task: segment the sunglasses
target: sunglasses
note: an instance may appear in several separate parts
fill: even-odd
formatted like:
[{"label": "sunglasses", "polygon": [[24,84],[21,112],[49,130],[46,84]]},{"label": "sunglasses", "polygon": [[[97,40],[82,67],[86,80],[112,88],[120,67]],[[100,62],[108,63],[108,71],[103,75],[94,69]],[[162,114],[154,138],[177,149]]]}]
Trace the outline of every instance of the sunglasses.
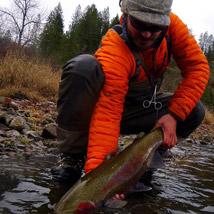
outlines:
[{"label": "sunglasses", "polygon": [[132,26],[137,30],[141,32],[149,31],[149,32],[153,33],[165,30],[167,29],[167,26],[162,26],[151,24],[149,24],[145,22],[143,22],[131,16],[129,16],[129,20],[130,20]]}]

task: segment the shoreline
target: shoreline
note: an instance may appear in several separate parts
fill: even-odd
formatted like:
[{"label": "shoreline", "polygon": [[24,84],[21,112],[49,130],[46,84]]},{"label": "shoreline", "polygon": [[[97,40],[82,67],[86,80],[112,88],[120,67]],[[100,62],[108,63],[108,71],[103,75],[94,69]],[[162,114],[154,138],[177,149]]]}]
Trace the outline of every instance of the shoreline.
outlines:
[{"label": "shoreline", "polygon": [[[58,151],[57,149],[56,130],[56,124],[55,122],[57,114],[56,111],[56,105],[54,102],[46,101],[37,103],[32,101],[26,100],[17,100],[8,98],[4,99],[0,96],[0,157],[23,157],[27,158],[33,156],[57,155]],[[194,143],[207,144],[214,143],[214,123],[210,124],[206,124],[204,121],[186,140],[187,142]],[[119,144],[126,144],[126,142],[129,137],[125,136],[119,138]]]}]

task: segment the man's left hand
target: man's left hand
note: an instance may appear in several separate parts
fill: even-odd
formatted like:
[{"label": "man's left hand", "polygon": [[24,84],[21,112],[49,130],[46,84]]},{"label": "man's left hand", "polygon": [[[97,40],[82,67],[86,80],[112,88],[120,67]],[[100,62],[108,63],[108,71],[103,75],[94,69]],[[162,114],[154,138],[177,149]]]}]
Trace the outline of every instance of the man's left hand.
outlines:
[{"label": "man's left hand", "polygon": [[169,114],[165,114],[167,115],[162,116],[157,122],[155,126],[155,128],[160,127],[162,128],[164,134],[163,145],[164,146],[168,148],[170,148],[174,147],[177,143],[177,139],[176,130],[177,122],[174,117]]}]

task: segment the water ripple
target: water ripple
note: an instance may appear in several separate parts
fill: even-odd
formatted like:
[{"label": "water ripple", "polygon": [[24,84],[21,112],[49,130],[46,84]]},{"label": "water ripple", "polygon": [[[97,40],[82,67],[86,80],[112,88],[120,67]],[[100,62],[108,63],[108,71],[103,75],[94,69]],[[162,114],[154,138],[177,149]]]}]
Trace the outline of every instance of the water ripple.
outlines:
[{"label": "water ripple", "polygon": [[[94,213],[103,213],[108,214],[112,213],[125,214],[150,214],[196,214],[200,213],[205,214],[214,213],[214,184],[213,180],[214,176],[214,155],[213,153],[214,145],[209,145],[191,144],[185,142],[172,149],[171,153],[173,158],[166,159],[165,167],[157,170],[153,175],[152,184],[153,190],[149,192],[129,195],[128,199],[128,205],[124,208],[119,210],[99,209]],[[26,214],[30,213],[41,214],[53,214],[53,205],[57,202],[68,187],[62,188],[53,183],[50,174],[50,168],[56,163],[56,158],[46,158],[23,160],[9,159],[11,160],[0,160],[0,213],[14,214]]]}]

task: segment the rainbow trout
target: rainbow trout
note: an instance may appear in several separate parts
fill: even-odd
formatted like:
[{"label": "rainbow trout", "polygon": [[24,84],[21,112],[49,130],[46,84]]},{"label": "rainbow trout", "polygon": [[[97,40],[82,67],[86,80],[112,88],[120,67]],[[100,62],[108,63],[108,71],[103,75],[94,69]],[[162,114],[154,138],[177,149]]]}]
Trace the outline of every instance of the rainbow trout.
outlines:
[{"label": "rainbow trout", "polygon": [[68,214],[89,213],[93,209],[104,201],[112,197],[117,193],[124,193],[129,191],[138,181],[147,169],[156,150],[162,143],[162,130],[159,128],[144,136],[140,138],[136,138],[133,143],[120,153],[109,160],[106,160],[100,165],[95,169],[84,176],[63,196],[56,206],[55,210],[57,214]]}]

